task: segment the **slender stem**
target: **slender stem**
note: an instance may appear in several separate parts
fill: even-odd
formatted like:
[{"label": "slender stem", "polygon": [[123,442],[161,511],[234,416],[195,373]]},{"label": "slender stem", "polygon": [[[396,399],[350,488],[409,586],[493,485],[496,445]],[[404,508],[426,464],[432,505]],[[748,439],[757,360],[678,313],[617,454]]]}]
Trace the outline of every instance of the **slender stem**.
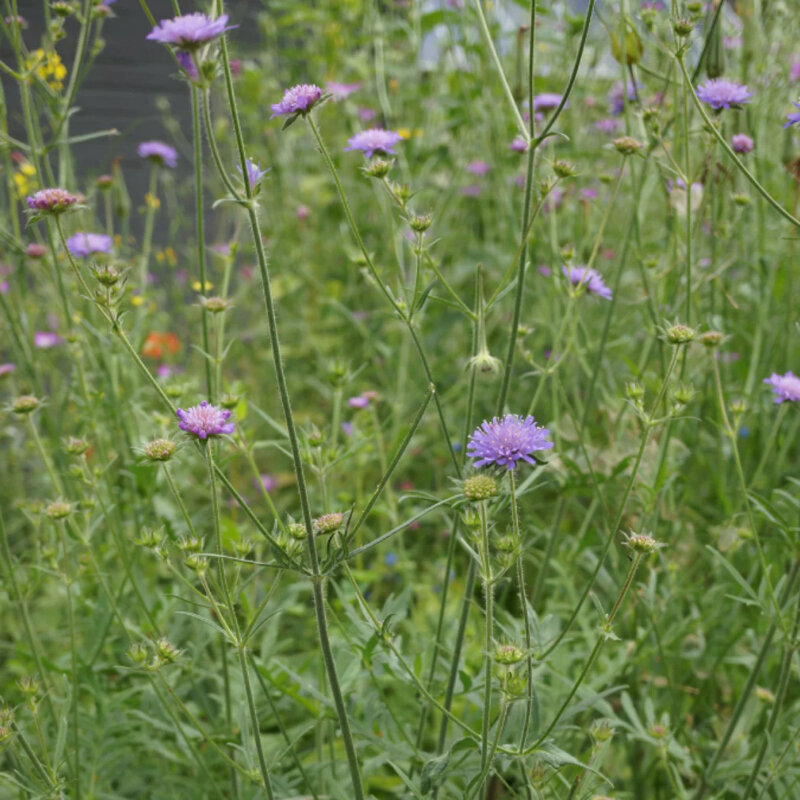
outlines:
[{"label": "slender stem", "polygon": [[[199,89],[192,85],[191,93],[194,163],[195,209],[195,223],[198,267],[202,294],[207,293],[206,260],[206,254],[204,236],[203,172],[202,133],[200,124],[199,107]],[[208,312],[204,306],[201,311],[203,350],[203,356],[206,379],[206,394],[213,403],[215,397],[212,376],[212,367],[210,358]]]},{"label": "slender stem", "polygon": [[686,280],[685,323],[691,325],[692,270],[692,181],[689,134],[689,117],[688,94],[693,91],[690,84],[684,84],[683,99],[683,141],[686,209],[685,230],[686,242],[685,246]]},{"label": "slender stem", "polygon": [[263,750],[257,711],[253,695],[246,655],[246,649],[243,644],[238,647],[239,661],[244,683],[250,717],[262,779],[266,790],[268,800],[274,800],[274,795],[268,770]]},{"label": "slender stem", "polygon": [[148,192],[145,197],[145,222],[142,243],[142,252],[139,271],[139,291],[144,292],[147,287],[147,279],[152,240],[155,213],[158,205],[157,191],[159,166],[154,163],[151,168]]},{"label": "slender stem", "polygon": [[[517,499],[515,470],[509,471],[510,498],[512,521],[512,531],[520,549],[516,562],[516,573],[518,596],[523,616],[526,658],[527,686],[527,693],[523,723],[520,740],[519,749],[524,750],[536,701],[533,670],[532,643],[532,635],[528,601],[525,580],[525,575],[523,554],[525,550],[522,540]],[[539,730],[538,712],[533,720],[534,730]]]},{"label": "slender stem", "polygon": [[711,358],[720,411],[725,432],[729,439],[734,458],[735,465],[749,526],[755,543],[769,598],[775,612],[777,623],[785,635],[789,635],[787,624],[783,617],[779,602],[775,593],[769,569],[763,549],[757,525],[753,515],[747,491],[747,482],[744,475],[737,440],[737,436],[728,418],[721,381],[718,362],[715,351]]},{"label": "slender stem", "polygon": [[[481,29],[483,34],[503,88],[504,93],[507,99],[520,132],[527,142],[530,142],[530,133],[520,112],[507,79],[501,62],[493,41],[486,17],[483,9],[482,0],[475,0],[475,5]],[[533,118],[533,111],[532,106],[529,110]]]},{"label": "slender stem", "polygon": [[[481,737],[481,769],[485,776],[489,755],[489,735],[491,722],[493,671],[493,631],[494,609],[494,581],[491,568],[488,523],[486,505],[486,501],[479,503],[480,531],[480,553],[482,578],[485,600],[484,645],[484,692]],[[483,794],[483,780],[479,785],[479,792]]]},{"label": "slender stem", "polygon": [[[218,172],[226,188],[234,199],[241,200],[241,196],[231,181],[223,165],[214,133],[213,128],[210,107],[210,89],[203,90],[203,110],[206,134],[212,154],[213,159]],[[243,178],[246,181],[246,172]]]}]

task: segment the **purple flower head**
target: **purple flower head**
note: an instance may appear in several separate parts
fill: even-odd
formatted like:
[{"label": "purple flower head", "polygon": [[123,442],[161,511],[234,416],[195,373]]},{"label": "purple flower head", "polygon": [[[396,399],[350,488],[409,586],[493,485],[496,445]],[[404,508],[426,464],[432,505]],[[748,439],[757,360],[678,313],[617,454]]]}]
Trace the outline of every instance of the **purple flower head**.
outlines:
[{"label": "purple flower head", "polygon": [[471,184],[460,189],[460,194],[467,197],[477,197],[481,195],[482,189],[480,185],[476,184]]},{"label": "purple flower head", "polygon": [[800,80],[800,60],[794,60],[791,65],[789,79],[793,82]]},{"label": "purple flower head", "polygon": [[179,420],[179,428],[204,440],[211,436],[214,436],[233,433],[235,429],[234,423],[226,422],[232,414],[230,410],[220,408],[203,401],[198,405],[185,409],[177,409],[177,416]]},{"label": "purple flower head", "polygon": [[64,189],[58,188],[47,188],[36,192],[25,199],[29,209],[36,211],[44,211],[54,213],[60,213],[67,210],[69,207],[78,202],[79,198]]},{"label": "purple flower head", "polygon": [[726,79],[709,79],[705,84],[698,86],[696,92],[699,99],[709,105],[714,110],[737,108],[750,101],[753,95],[748,90],[747,85],[740,85]]},{"label": "purple flower head", "polygon": [[357,133],[348,140],[348,147],[344,148],[345,152],[350,151],[363,150],[367,158],[370,158],[376,153],[395,155],[394,146],[402,140],[402,136],[398,133],[394,131],[389,131],[379,128],[373,128]]},{"label": "purple flower head", "polygon": [[259,488],[259,480],[264,490],[268,493],[272,492],[277,487],[278,481],[274,476],[266,473],[261,473],[258,480],[254,479],[255,488]]},{"label": "purple flower head", "polygon": [[515,469],[517,461],[523,460],[531,464],[536,464],[531,455],[534,451],[552,449],[553,443],[548,440],[549,430],[539,427],[532,416],[523,417],[516,414],[507,414],[502,419],[494,418],[490,421],[484,421],[473,433],[467,445],[467,455],[474,460],[475,468],[490,465],[506,466],[509,471]]},{"label": "purple flower head", "polygon": [[539,111],[545,111],[554,110],[561,103],[562,95],[554,93],[543,93],[533,97],[533,108],[534,112]]},{"label": "purple flower head", "polygon": [[482,160],[478,160],[468,163],[466,166],[466,171],[477,176],[482,176],[488,173],[491,168],[490,164]]},{"label": "purple flower head", "polygon": [[[800,123],[800,102],[793,102],[793,104],[799,111],[787,114],[787,123],[783,127],[785,129],[795,124]],[[27,199],[30,201],[30,198]]]},{"label": "purple flower head", "polygon": [[48,349],[60,345],[64,340],[57,334],[51,331],[38,331],[34,333],[34,346],[39,349]]},{"label": "purple flower head", "polygon": [[511,150],[518,153],[523,153],[527,151],[528,147],[528,143],[521,136],[517,136],[511,141],[510,146]]},{"label": "purple flower head", "polygon": [[599,131],[603,133],[612,134],[616,132],[617,128],[617,121],[612,118],[605,118],[595,122],[594,126]]},{"label": "purple flower head", "polygon": [[300,84],[286,90],[280,103],[271,104],[272,113],[271,118],[282,115],[290,115],[298,113],[306,113],[322,98],[322,90],[319,86],[311,84]]},{"label": "purple flower head", "polygon": [[137,148],[137,153],[140,157],[148,159],[157,164],[161,164],[174,169],[177,165],[177,153],[174,148],[160,141],[154,140],[141,142]]},{"label": "purple flower head", "polygon": [[196,48],[220,36],[225,32],[237,26],[227,26],[228,15],[224,14],[213,20],[204,13],[196,12],[166,20],[161,20],[146,38],[155,41],[174,46],[180,49],[188,50]]},{"label": "purple flower head", "polygon": [[[624,112],[625,102],[624,94],[625,90],[621,82],[614,85],[608,96],[610,107],[610,113],[614,116],[619,116]],[[627,83],[627,98],[629,102],[635,102],[638,98],[635,85],[629,81]]]},{"label": "purple flower head", "polygon": [[352,408],[363,409],[368,407],[370,400],[369,396],[363,395],[352,397],[348,399],[348,405]]},{"label": "purple flower head", "polygon": [[358,115],[359,119],[363,122],[369,122],[374,119],[377,115],[373,109],[367,107],[363,107],[358,110]]},{"label": "purple flower head", "polygon": [[180,65],[192,80],[199,80],[199,73],[192,55],[188,52],[184,51],[178,51],[176,54],[176,58]]},{"label": "purple flower head", "polygon": [[609,287],[605,285],[601,275],[593,268],[581,266],[562,267],[563,273],[570,281],[573,286],[584,286],[587,292],[591,293],[608,300],[612,300],[612,293]]},{"label": "purple flower head", "polygon": [[112,241],[110,236],[103,234],[98,234],[79,231],[69,237],[66,242],[69,253],[74,256],[79,257],[87,257],[92,254],[97,253],[109,253],[112,248]]},{"label": "purple flower head", "polygon": [[734,134],[731,139],[732,146],[734,151],[739,154],[746,154],[750,152],[754,149],[754,142],[752,138],[742,132],[738,134]]},{"label": "purple flower head", "polygon": [[[271,168],[260,170],[260,166],[257,162],[247,159],[247,178],[251,191],[255,190],[260,180]],[[241,168],[240,166],[237,168],[241,174]]]},{"label": "purple flower head", "polygon": [[330,81],[326,84],[325,89],[332,97],[333,101],[338,101],[346,99],[351,94],[360,89],[363,85],[359,82],[349,83],[343,83],[332,81]]},{"label": "purple flower head", "polygon": [[4,363],[0,365],[0,377],[8,375],[12,373],[16,370],[16,365],[12,363]]},{"label": "purple flower head", "polygon": [[781,403],[785,401],[796,402],[800,402],[800,377],[795,376],[790,370],[783,375],[774,373],[762,382],[771,385],[775,396],[775,403]]}]

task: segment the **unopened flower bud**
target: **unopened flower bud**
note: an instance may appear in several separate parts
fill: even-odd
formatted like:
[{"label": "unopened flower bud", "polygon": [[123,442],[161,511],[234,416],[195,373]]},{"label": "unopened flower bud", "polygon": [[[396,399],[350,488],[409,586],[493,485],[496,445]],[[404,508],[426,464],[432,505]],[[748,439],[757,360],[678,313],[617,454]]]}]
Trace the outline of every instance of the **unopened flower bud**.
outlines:
[{"label": "unopened flower bud", "polygon": [[148,655],[147,649],[144,643],[139,642],[135,643],[129,648],[128,653],[129,658],[137,664],[142,665],[146,662]]},{"label": "unopened flower bud", "polygon": [[637,401],[643,399],[645,391],[643,386],[637,381],[631,381],[626,384],[626,395],[630,400]]},{"label": "unopened flower bud", "polygon": [[220,405],[224,408],[230,410],[234,409],[238,404],[240,398],[236,395],[229,393],[224,393],[220,398]]},{"label": "unopened flower bud", "polygon": [[432,223],[432,214],[427,214],[425,215],[413,216],[409,221],[409,225],[414,232],[423,233],[429,229]]},{"label": "unopened flower bud", "polygon": [[104,286],[109,287],[115,286],[119,281],[121,277],[121,271],[112,265],[101,265],[93,267],[93,273],[96,280]]},{"label": "unopened flower bud", "polygon": [[648,534],[634,534],[629,535],[626,543],[634,552],[642,554],[649,554],[654,552],[664,546],[663,544],[658,542]]},{"label": "unopened flower bud", "polygon": [[307,534],[306,528],[303,524],[299,523],[288,523],[287,528],[288,532],[291,537],[296,540],[302,540],[306,538]]},{"label": "unopened flower bud", "polygon": [[207,570],[207,558],[196,553],[188,553],[185,558],[185,562],[186,566],[198,575],[201,576],[205,574]]},{"label": "unopened flower bud", "polygon": [[511,665],[521,662],[525,657],[524,652],[519,648],[513,645],[500,645],[495,648],[493,656],[495,662],[504,665]]},{"label": "unopened flower bud", "polygon": [[719,346],[723,341],[725,337],[723,333],[719,331],[707,331],[698,336],[698,341],[703,345],[711,349]]},{"label": "unopened flower bud", "polygon": [[182,651],[181,651],[169,642],[166,638],[162,637],[155,644],[157,654],[164,662],[173,662],[179,657]]},{"label": "unopened flower bud", "polygon": [[495,541],[495,547],[500,552],[510,554],[515,552],[518,546],[518,538],[512,534],[509,534],[504,536],[498,537]]},{"label": "unopened flower bud", "polygon": [[344,521],[344,515],[340,512],[331,512],[323,515],[313,520],[313,527],[315,535],[325,535],[333,533],[341,527]]},{"label": "unopened flower bud", "polygon": [[564,160],[556,159],[553,165],[553,170],[557,177],[564,179],[576,175],[577,171],[573,164]]},{"label": "unopened flower bud", "polygon": [[694,22],[688,18],[681,18],[674,21],[673,25],[673,29],[676,35],[680,37],[688,37],[692,32],[694,28]]},{"label": "unopened flower bud", "polygon": [[740,207],[744,207],[750,205],[752,202],[751,198],[745,193],[736,193],[731,196],[735,204]]},{"label": "unopened flower bud", "polygon": [[378,159],[374,159],[364,168],[364,172],[367,176],[379,179],[386,177],[394,163],[392,160]]},{"label": "unopened flower bud", "polygon": [[470,500],[477,502],[487,500],[498,494],[498,487],[496,481],[490,475],[473,475],[464,481],[463,488],[464,495]]},{"label": "unopened flower bud", "polygon": [[90,446],[88,442],[79,438],[70,437],[65,444],[65,449],[68,454],[75,456],[79,456],[85,454],[88,450]]}]

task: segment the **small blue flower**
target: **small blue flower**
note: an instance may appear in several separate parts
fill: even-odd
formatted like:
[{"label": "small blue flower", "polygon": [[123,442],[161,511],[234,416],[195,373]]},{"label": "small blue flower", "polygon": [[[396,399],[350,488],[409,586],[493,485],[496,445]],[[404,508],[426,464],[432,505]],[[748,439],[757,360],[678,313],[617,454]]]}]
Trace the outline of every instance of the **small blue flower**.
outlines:
[{"label": "small blue flower", "polygon": [[387,567],[392,567],[396,565],[398,561],[398,557],[396,553],[392,552],[388,552],[385,556],[384,562]]}]

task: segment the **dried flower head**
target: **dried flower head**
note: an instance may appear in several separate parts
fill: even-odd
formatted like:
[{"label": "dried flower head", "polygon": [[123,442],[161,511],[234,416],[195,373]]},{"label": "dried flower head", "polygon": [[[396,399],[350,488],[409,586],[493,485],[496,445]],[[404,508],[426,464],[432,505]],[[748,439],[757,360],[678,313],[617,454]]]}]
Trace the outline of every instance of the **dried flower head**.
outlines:
[{"label": "dried flower head", "polygon": [[231,417],[231,410],[223,409],[202,401],[200,404],[186,409],[177,409],[180,429],[197,437],[203,441],[212,436],[224,435],[234,433],[235,425],[226,421]]},{"label": "dried flower head", "polygon": [[633,533],[626,537],[625,544],[634,552],[642,554],[650,554],[665,546],[664,544],[657,541],[648,534],[639,534]]},{"label": "dried flower head", "polygon": [[467,455],[474,460],[474,466],[479,467],[491,465],[504,466],[509,470],[515,469],[518,460],[523,460],[531,464],[536,464],[531,457],[535,451],[552,449],[553,445],[548,439],[549,431],[537,425],[533,416],[522,417],[516,414],[507,414],[501,419],[496,417],[489,421],[484,421],[473,433],[468,443]]},{"label": "dried flower head", "polygon": [[463,490],[465,497],[470,500],[475,501],[482,501],[490,499],[498,494],[498,487],[496,481],[491,476],[485,475],[474,475],[463,481]]}]

